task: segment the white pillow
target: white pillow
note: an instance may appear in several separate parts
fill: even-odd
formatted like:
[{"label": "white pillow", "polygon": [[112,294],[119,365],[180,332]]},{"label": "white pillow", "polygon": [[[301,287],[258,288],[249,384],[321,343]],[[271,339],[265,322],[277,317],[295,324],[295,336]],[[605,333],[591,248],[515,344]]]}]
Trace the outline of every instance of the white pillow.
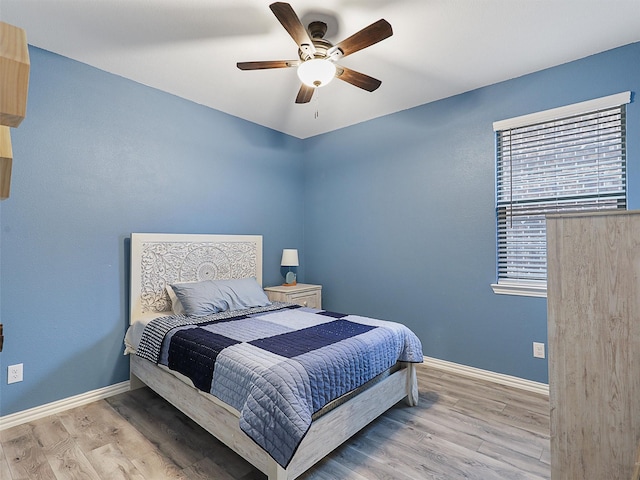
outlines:
[{"label": "white pillow", "polygon": [[183,306],[179,299],[176,295],[171,285],[166,285],[166,290],[170,299],[173,313],[177,315],[182,315],[186,313]]}]

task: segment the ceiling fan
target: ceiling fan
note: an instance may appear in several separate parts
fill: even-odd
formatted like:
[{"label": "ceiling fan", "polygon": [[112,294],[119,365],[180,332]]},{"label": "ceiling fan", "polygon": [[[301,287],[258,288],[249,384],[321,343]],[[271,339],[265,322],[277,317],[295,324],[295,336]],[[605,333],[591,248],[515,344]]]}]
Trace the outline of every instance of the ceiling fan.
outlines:
[{"label": "ceiling fan", "polygon": [[328,27],[324,22],[316,21],[310,23],[307,31],[289,3],[277,2],[270,5],[271,10],[298,46],[298,53],[299,59],[266,61],[238,62],[237,67],[242,70],[255,70],[279,68],[297,67],[297,72],[302,84],[295,101],[299,104],[308,103],[311,99],[316,88],[322,87],[329,83],[334,77],[370,92],[376,90],[381,84],[380,80],[337,64],[340,59],[390,37],[393,33],[391,25],[385,20],[381,19],[335,45],[323,38]]}]

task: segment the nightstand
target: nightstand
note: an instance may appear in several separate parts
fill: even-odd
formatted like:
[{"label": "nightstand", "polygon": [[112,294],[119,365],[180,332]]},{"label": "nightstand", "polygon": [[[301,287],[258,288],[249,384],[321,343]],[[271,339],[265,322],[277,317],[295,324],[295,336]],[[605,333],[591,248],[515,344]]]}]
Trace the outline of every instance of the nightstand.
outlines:
[{"label": "nightstand", "polygon": [[270,301],[275,301],[292,303],[307,307],[321,309],[321,295],[322,285],[317,285],[297,283],[299,284],[292,286],[275,286],[263,288],[265,291]]}]

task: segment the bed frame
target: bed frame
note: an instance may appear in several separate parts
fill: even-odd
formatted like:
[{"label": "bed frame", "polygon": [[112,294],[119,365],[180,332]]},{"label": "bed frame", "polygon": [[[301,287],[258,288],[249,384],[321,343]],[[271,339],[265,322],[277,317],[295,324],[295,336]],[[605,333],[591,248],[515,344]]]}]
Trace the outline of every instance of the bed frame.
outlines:
[{"label": "bed frame", "polygon": [[[399,370],[314,421],[287,468],[282,467],[240,429],[237,412],[225,407],[211,395],[199,391],[158,366],[135,355],[131,355],[131,388],[148,386],[261,471],[271,480],[293,480],[395,404],[404,398],[409,406],[417,405],[418,397],[417,377],[414,364],[404,363]],[[135,322],[138,318],[155,314],[170,314],[171,304],[164,288],[168,282],[254,277],[262,284],[262,237],[255,235],[232,236],[222,235],[142,234],[133,233],[131,239],[130,323]]]}]

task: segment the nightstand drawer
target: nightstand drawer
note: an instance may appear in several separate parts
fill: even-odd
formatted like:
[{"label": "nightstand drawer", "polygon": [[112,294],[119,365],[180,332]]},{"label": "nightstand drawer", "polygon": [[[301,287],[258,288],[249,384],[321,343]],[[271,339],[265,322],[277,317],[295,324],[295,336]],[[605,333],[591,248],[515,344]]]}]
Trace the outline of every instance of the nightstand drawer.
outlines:
[{"label": "nightstand drawer", "polygon": [[307,307],[320,309],[321,305],[320,290],[315,292],[301,293],[293,294],[289,295],[290,300],[288,302],[293,303]]},{"label": "nightstand drawer", "polygon": [[279,286],[267,287],[264,289],[270,301],[275,301],[292,303],[311,308],[321,309],[322,300],[321,293],[322,285],[300,284],[290,286]]}]

